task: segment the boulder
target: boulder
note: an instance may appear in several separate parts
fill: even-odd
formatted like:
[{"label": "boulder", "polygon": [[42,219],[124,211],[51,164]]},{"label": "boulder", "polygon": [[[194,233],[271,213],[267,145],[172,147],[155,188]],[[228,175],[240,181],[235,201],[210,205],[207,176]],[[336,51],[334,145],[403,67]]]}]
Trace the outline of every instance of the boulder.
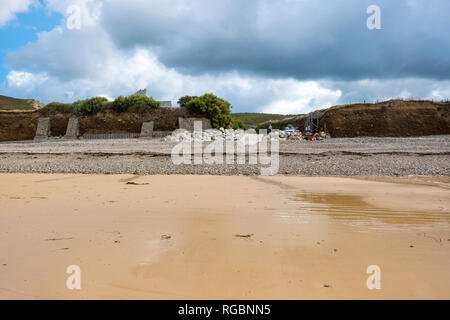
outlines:
[{"label": "boulder", "polygon": [[152,138],[153,135],[154,123],[155,122],[151,121],[149,122],[144,122],[142,125],[141,129],[140,138]]},{"label": "boulder", "polygon": [[65,139],[77,139],[79,135],[79,121],[77,117],[71,117],[69,120],[64,138]]},{"label": "boulder", "polygon": [[133,95],[137,95],[141,96],[148,97],[148,92],[146,88],[139,90]]},{"label": "boulder", "polygon": [[38,140],[47,139],[50,135],[50,118],[39,118],[35,136],[34,139],[34,140]]}]

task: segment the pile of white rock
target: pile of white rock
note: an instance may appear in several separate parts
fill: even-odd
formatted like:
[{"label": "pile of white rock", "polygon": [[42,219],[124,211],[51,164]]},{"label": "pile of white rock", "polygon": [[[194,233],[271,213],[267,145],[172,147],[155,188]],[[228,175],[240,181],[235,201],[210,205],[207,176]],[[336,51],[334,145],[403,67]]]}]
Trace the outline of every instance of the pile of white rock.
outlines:
[{"label": "pile of white rock", "polygon": [[[201,131],[196,131],[192,132],[182,129],[175,130],[172,134],[162,139],[163,141],[174,142],[207,142],[220,140],[225,141],[237,141],[242,139],[246,135],[256,134],[257,130],[251,129],[245,131],[241,129],[237,130],[219,128],[221,129],[209,129]],[[275,130],[268,134],[258,135],[259,139],[275,141],[273,140],[303,140],[303,136],[301,132],[297,133],[280,130]],[[325,133],[319,135],[325,139]]]},{"label": "pile of white rock", "polygon": [[245,133],[244,130],[223,129],[221,128],[220,130],[216,129],[206,129],[208,130],[190,132],[190,131],[184,129],[180,129],[176,130],[169,136],[163,139],[164,141],[175,142],[190,142],[194,141],[199,142],[206,142],[218,140],[232,141],[236,141],[242,139]]},{"label": "pile of white rock", "polygon": [[[255,135],[257,132],[251,129],[245,131],[241,129],[237,130],[231,129],[226,129],[220,128],[222,129],[206,129],[208,130],[190,132],[190,131],[184,129],[180,129],[176,130],[170,135],[164,138],[163,137],[163,141],[174,142],[205,142],[221,140],[224,141],[238,141],[244,138],[245,135]],[[260,138],[274,140],[285,139],[287,136],[284,131],[274,131],[267,135],[259,136]]]}]

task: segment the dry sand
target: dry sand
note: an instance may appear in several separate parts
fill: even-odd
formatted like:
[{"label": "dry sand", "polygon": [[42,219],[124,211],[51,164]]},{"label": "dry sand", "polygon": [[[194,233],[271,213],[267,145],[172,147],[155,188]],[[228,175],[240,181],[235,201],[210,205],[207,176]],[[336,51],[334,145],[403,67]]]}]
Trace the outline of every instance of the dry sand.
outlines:
[{"label": "dry sand", "polygon": [[[450,299],[450,191],[448,178],[404,179],[356,179],[337,177],[317,177],[173,176],[1,174],[0,182],[0,299],[312,299],[432,299]],[[70,265],[79,265],[82,273],[82,290],[66,289],[66,268]],[[366,270],[371,264],[381,267],[381,290],[368,290],[366,286]]]}]

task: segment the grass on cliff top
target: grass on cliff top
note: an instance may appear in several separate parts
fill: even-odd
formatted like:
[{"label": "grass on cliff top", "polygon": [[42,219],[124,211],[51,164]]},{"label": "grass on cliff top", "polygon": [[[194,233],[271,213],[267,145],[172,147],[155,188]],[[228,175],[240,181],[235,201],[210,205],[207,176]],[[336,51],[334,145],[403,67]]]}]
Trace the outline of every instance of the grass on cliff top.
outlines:
[{"label": "grass on cliff top", "polygon": [[270,121],[277,121],[292,117],[292,115],[273,114],[261,113],[233,113],[231,115],[233,119],[240,120],[244,123],[247,128],[255,128],[262,124],[263,123]]},{"label": "grass on cliff top", "polygon": [[0,110],[35,110],[27,99],[19,99],[6,96],[0,95]]}]

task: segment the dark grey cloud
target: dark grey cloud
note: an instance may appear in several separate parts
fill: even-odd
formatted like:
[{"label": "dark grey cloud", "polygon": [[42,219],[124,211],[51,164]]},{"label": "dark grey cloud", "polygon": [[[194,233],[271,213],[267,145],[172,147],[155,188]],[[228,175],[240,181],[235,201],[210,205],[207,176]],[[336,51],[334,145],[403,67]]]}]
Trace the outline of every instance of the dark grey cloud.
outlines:
[{"label": "dark grey cloud", "polygon": [[104,70],[105,66],[106,58],[113,54],[116,49],[109,39],[108,35],[100,28],[93,26],[86,26],[79,30],[73,31],[58,27],[51,31],[41,33],[37,42],[29,43],[22,48],[7,55],[7,63],[13,69],[25,70],[31,72],[45,72],[66,81],[74,79],[95,76]]},{"label": "dark grey cloud", "polygon": [[[120,1],[110,0],[103,8],[101,19],[104,27],[119,46],[123,48],[142,46],[150,48],[157,53],[160,61],[185,73],[212,73],[233,70],[273,77],[293,77],[300,80],[321,78],[352,80],[367,78],[391,78],[414,77],[441,79],[450,79],[450,19],[446,18],[450,10],[450,0],[419,1],[415,0],[348,0],[344,1],[328,0],[317,1],[307,0],[274,1],[269,0],[247,1],[238,0],[218,1],[197,0],[193,1]],[[366,8],[373,4],[380,5],[382,14],[382,30],[368,30],[366,26],[367,15]]]}]

